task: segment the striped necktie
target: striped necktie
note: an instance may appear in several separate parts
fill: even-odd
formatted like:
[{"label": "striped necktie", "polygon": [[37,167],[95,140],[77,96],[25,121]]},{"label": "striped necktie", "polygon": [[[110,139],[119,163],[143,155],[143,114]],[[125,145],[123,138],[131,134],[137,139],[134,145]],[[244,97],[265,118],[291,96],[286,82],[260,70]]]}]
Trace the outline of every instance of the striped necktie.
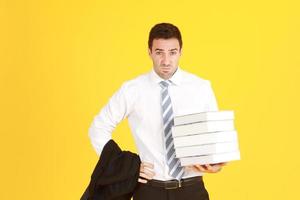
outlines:
[{"label": "striped necktie", "polygon": [[166,157],[169,168],[170,175],[176,179],[179,180],[182,178],[184,171],[183,167],[181,166],[180,161],[179,159],[175,157],[175,151],[173,138],[171,130],[172,126],[174,125],[173,112],[171,101],[171,99],[168,92],[168,86],[172,83],[170,82],[172,81],[168,80],[166,81],[162,81],[160,82],[161,90],[161,95],[162,113],[163,123],[164,135],[166,151]]}]

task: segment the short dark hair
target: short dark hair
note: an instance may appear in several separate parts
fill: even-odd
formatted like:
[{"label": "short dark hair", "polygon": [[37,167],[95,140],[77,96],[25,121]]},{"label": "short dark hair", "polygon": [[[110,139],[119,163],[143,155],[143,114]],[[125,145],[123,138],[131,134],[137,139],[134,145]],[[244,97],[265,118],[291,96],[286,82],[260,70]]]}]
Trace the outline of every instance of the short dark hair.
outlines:
[{"label": "short dark hair", "polygon": [[180,50],[182,47],[182,41],[181,34],[178,28],[174,25],[170,23],[159,23],[152,27],[152,29],[150,30],[148,42],[148,47],[151,51],[154,38],[155,39],[165,39],[176,38],[179,42]]}]

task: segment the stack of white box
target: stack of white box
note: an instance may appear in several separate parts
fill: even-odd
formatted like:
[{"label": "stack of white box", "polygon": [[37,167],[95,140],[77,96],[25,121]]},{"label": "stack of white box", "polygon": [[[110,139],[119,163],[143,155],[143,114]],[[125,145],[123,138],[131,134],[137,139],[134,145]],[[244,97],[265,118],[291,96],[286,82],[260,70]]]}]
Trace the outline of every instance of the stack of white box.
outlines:
[{"label": "stack of white box", "polygon": [[226,162],[240,159],[240,154],[237,135],[234,125],[234,115],[233,111],[215,111],[213,112],[206,112],[174,117],[174,126],[172,127],[172,131],[176,155],[180,160],[182,166],[185,166],[197,164],[212,164]]}]

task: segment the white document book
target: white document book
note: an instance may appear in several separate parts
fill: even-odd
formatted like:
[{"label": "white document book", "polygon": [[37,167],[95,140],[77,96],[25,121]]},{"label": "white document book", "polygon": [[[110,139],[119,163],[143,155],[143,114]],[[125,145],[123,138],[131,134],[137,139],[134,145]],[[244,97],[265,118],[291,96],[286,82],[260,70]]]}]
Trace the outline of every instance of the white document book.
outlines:
[{"label": "white document book", "polygon": [[223,120],[221,121],[209,121],[201,122],[190,124],[181,125],[172,127],[172,131],[173,137],[177,137],[182,136],[191,135],[203,133],[221,131],[227,131],[234,130],[234,124],[233,120]]},{"label": "white document book", "polygon": [[193,156],[208,155],[213,154],[231,152],[240,150],[239,149],[237,140],[233,142],[226,142],[210,144],[195,146],[184,147],[178,148],[175,149],[176,153],[176,157],[186,157]]},{"label": "white document book", "polygon": [[174,118],[174,124],[175,126],[180,125],[193,123],[207,121],[226,120],[233,120],[234,118],[234,112],[232,111],[213,111],[209,112],[205,112],[189,114],[188,115],[176,116]]},{"label": "white document book", "polygon": [[190,146],[194,146],[199,145],[216,143],[227,142],[232,142],[237,141],[237,135],[236,131],[225,131],[223,132],[216,132],[201,134],[187,136],[179,137],[175,137],[174,139],[174,143],[175,149],[181,147]]},{"label": "white document book", "polygon": [[199,156],[189,157],[179,158],[182,166],[186,166],[190,165],[199,164],[203,165],[204,164],[212,164],[226,162],[236,160],[240,160],[240,153],[239,151],[236,151],[232,152],[224,153],[209,155]]}]

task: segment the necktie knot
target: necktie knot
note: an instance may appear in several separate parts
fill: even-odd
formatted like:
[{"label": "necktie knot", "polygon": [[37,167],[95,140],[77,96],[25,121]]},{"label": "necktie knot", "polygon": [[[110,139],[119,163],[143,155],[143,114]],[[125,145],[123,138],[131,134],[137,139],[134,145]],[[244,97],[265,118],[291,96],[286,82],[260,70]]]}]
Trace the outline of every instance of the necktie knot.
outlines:
[{"label": "necktie knot", "polygon": [[171,81],[169,80],[165,80],[167,81],[162,81],[159,83],[162,89],[163,88],[168,88],[168,87],[171,83]]}]

